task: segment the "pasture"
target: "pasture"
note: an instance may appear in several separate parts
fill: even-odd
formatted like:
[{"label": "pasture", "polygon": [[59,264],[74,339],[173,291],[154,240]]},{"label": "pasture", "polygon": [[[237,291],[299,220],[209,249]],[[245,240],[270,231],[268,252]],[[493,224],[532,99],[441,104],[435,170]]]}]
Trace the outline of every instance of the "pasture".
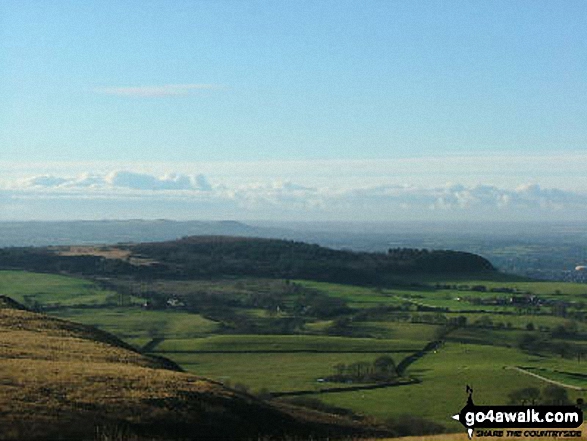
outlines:
[{"label": "pasture", "polygon": [[360,362],[372,362],[381,355],[390,355],[395,361],[399,361],[408,354],[391,352],[379,353],[300,353],[296,352],[260,353],[179,353],[157,352],[156,355],[162,355],[176,362],[189,372],[233,386],[240,384],[247,386],[251,392],[267,391],[274,392],[309,390],[317,390],[335,387],[352,387],[358,384],[330,383],[317,381],[322,378],[336,373],[335,366],[340,363],[349,364]]},{"label": "pasture", "polygon": [[[458,431],[462,428],[449,417],[465,404],[465,384],[473,386],[476,404],[507,404],[510,391],[525,387],[543,388],[548,382],[511,368],[521,367],[546,379],[581,388],[587,388],[587,377],[583,374],[585,363],[580,356],[566,357],[549,353],[534,354],[520,349],[520,341],[529,336],[547,338],[553,344],[570,342],[576,348],[586,347],[587,322],[564,312],[555,316],[551,306],[541,306],[539,311],[510,304],[486,304],[496,297],[536,295],[546,299],[564,300],[572,311],[582,311],[581,303],[587,299],[587,285],[542,282],[501,275],[471,278],[450,276],[399,278],[396,286],[377,288],[298,280],[292,281],[246,278],[230,278],[214,280],[158,280],[139,282],[129,279],[111,280],[112,289],[105,289],[91,281],[69,276],[0,270],[0,294],[7,295],[24,304],[35,305],[52,315],[108,331],[138,348],[148,346],[150,353],[170,358],[189,372],[232,385],[244,385],[254,392],[315,391],[315,396],[328,404],[380,419],[407,414],[419,415]],[[430,352],[409,366],[404,375],[420,380],[418,384],[372,390],[320,393],[323,388],[346,386],[340,383],[324,383],[318,379],[334,374],[336,365],[373,361],[381,355],[391,355],[396,364],[438,338],[446,341],[436,352]],[[141,308],[138,303],[156,294],[163,300],[178,297],[193,305],[192,309],[162,305],[156,309]],[[550,332],[560,326],[571,326],[577,333],[571,338],[553,337]],[[342,304],[334,302],[341,312],[330,315],[323,298],[342,300]],[[467,324],[451,327],[446,324],[465,316]],[[571,399],[583,397],[583,391],[567,389]],[[124,292],[131,301],[119,306],[120,292]],[[487,302],[477,304],[466,299]]]},{"label": "pasture", "polygon": [[111,333],[124,340],[142,338],[159,338],[163,337],[174,338],[191,338],[209,335],[217,329],[218,324],[199,315],[180,311],[168,310],[154,311],[146,310],[137,306],[132,307],[114,307],[98,309],[78,308],[68,308],[59,310],[55,315],[65,319],[96,327]]},{"label": "pasture", "polygon": [[408,339],[403,340],[383,339],[355,338],[317,336],[297,335],[217,335],[204,338],[192,339],[166,339],[157,345],[154,350],[161,352],[289,352],[348,352],[369,353],[392,352],[411,352],[419,350],[423,345]]},{"label": "pasture", "polygon": [[75,277],[51,274],[34,273],[23,271],[0,271],[0,294],[10,297],[22,304],[31,304],[35,302],[42,307],[71,306],[80,305],[103,305],[110,302],[116,303],[118,296],[114,291],[106,290],[89,281]]},{"label": "pasture", "polygon": [[[451,420],[450,416],[459,411],[466,402],[465,386],[470,385],[474,390],[474,402],[479,405],[488,404],[507,404],[509,400],[508,395],[512,390],[528,387],[542,388],[548,383],[506,367],[514,365],[527,365],[540,362],[533,357],[514,349],[481,345],[447,343],[435,353],[431,353],[411,365],[407,373],[421,380],[421,383],[403,387],[394,387],[383,389],[325,394],[315,395],[330,405],[348,408],[363,415],[372,415],[382,419],[403,414],[419,415],[439,423],[457,431],[463,429],[460,424]],[[569,389],[569,396],[575,398],[582,395],[578,392]]]}]

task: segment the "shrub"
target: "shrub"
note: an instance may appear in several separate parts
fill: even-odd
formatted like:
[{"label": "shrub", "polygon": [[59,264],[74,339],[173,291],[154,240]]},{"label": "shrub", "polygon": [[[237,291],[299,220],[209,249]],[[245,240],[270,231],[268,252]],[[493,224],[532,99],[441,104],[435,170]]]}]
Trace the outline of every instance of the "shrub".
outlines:
[{"label": "shrub", "polygon": [[419,436],[443,433],[446,429],[443,425],[430,421],[418,416],[404,414],[397,417],[391,418],[387,420],[387,426],[399,436]]}]

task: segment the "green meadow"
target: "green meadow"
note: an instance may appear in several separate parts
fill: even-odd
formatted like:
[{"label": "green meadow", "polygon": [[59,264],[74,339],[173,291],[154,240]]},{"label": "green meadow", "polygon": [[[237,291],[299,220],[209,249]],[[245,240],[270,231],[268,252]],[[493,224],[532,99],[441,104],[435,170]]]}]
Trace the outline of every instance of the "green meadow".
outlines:
[{"label": "green meadow", "polygon": [[[281,392],[314,391],[312,396],[330,405],[346,408],[360,414],[381,419],[407,414],[418,415],[455,430],[461,427],[449,418],[465,404],[465,385],[472,385],[476,404],[507,404],[512,391],[526,387],[544,388],[550,380],[564,384],[570,399],[583,398],[583,392],[572,388],[587,388],[587,377],[583,374],[587,357],[587,322],[581,319],[582,304],[587,298],[587,285],[535,281],[497,274],[485,277],[417,276],[398,278],[397,283],[384,288],[357,286],[301,280],[293,281],[247,278],[231,278],[211,280],[157,280],[139,283],[131,279],[112,279],[107,290],[94,281],[63,275],[30,273],[21,271],[0,271],[0,293],[55,316],[96,327],[112,333],[138,348],[147,347],[151,353],[171,359],[187,371],[254,392]],[[337,392],[320,392],[331,387],[362,387],[360,383],[328,383],[321,379],[334,374],[339,364],[370,363],[382,355],[390,355],[396,364],[439,339],[445,342],[436,350],[430,351],[410,364],[403,375],[419,383],[378,389]],[[565,308],[557,312],[551,303],[531,308],[508,303],[492,304],[495,298],[527,297],[531,295],[565,302]],[[156,308],[145,308],[139,305],[155,294],[164,300],[178,298],[192,301],[192,309],[182,306],[172,307],[163,302]],[[521,342],[530,339],[550,342],[537,350],[525,350]],[[569,354],[557,354],[553,347],[569,344]],[[574,333],[567,337],[553,334],[556,329],[568,329]],[[341,312],[329,316],[329,298]],[[121,291],[127,300],[121,303]]]},{"label": "green meadow", "polygon": [[31,304],[35,302],[45,307],[59,306],[92,305],[103,305],[107,303],[117,301],[118,295],[113,291],[103,289],[89,281],[74,277],[59,275],[34,273],[22,271],[0,271],[0,295],[6,295],[23,304]]},{"label": "green meadow", "polygon": [[302,335],[218,335],[204,338],[192,339],[179,339],[167,338],[156,346],[155,350],[159,352],[360,352],[396,352],[400,351],[407,352],[419,350],[423,346],[409,340],[376,339],[366,338],[352,338]]},{"label": "green meadow", "polygon": [[267,353],[197,353],[199,354],[156,352],[174,361],[190,372],[234,386],[241,383],[254,393],[263,390],[274,392],[297,391],[303,390],[316,391],[322,389],[336,387],[352,387],[358,384],[329,383],[318,381],[324,377],[335,374],[335,366],[340,363],[349,364],[361,362],[367,362],[371,363],[380,356],[387,355],[398,361],[406,357],[405,353],[382,352],[378,353],[347,353],[343,352],[325,353],[307,353],[289,352]]},{"label": "green meadow", "polygon": [[124,340],[130,338],[193,338],[211,334],[217,329],[218,324],[199,315],[185,312],[169,310],[155,311],[145,310],[137,306],[131,307],[115,307],[99,309],[66,308],[54,313],[59,317],[99,328],[116,335]]},{"label": "green meadow", "polygon": [[[419,384],[381,389],[316,395],[328,404],[352,409],[358,413],[376,416],[383,419],[404,414],[419,415],[438,422],[456,430],[463,427],[451,421],[450,416],[458,412],[465,405],[467,396],[465,390],[466,385],[470,385],[474,390],[474,404],[507,404],[509,400],[508,395],[512,390],[528,387],[542,388],[548,384],[541,380],[508,368],[513,365],[526,365],[538,362],[534,358],[514,349],[481,345],[448,343],[436,352],[422,358],[411,366],[407,373],[421,380]],[[569,395],[573,397],[582,396],[579,392],[569,390]]]}]

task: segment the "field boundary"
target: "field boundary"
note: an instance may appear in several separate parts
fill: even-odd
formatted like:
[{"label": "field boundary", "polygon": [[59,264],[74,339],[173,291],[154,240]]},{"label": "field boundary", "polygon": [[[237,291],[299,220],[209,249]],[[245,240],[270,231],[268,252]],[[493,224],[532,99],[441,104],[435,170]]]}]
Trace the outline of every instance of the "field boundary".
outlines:
[{"label": "field boundary", "polygon": [[359,386],[339,387],[327,388],[316,390],[285,391],[283,392],[271,392],[270,395],[275,398],[290,396],[297,396],[319,394],[327,393],[348,392],[395,387],[417,384],[421,383],[421,380],[413,378],[409,378],[411,379],[398,382],[391,382]]},{"label": "field boundary", "polygon": [[154,338],[151,340],[140,349],[140,351],[144,353],[153,352],[156,346],[163,342],[166,339],[162,337],[156,337],[158,338]]},{"label": "field boundary", "polygon": [[373,354],[396,353],[406,353],[410,354],[414,353],[414,350],[396,350],[392,351],[380,350],[342,350],[338,351],[334,350],[314,350],[310,349],[288,350],[273,350],[270,349],[266,350],[188,350],[154,350],[153,352],[164,354],[175,354],[173,353],[182,354],[240,354],[238,353],[247,354],[264,354],[262,353],[274,354],[303,353],[330,354]]},{"label": "field boundary", "polygon": [[566,388],[581,391],[585,391],[587,389],[577,386],[566,384],[556,380],[553,380],[530,371],[518,366],[505,366],[504,369],[508,369],[515,370],[522,373],[527,375],[532,376],[546,382]]},{"label": "field boundary", "polygon": [[436,340],[428,343],[424,348],[403,359],[397,366],[397,371],[399,375],[402,375],[409,366],[421,358],[426,355],[431,351],[436,350],[444,343],[440,340]]}]

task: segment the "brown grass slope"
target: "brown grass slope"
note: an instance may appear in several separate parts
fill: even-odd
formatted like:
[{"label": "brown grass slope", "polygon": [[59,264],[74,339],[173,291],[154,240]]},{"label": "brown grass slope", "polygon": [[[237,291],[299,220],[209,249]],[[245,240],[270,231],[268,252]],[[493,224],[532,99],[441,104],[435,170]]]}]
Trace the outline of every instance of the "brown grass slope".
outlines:
[{"label": "brown grass slope", "polygon": [[226,439],[257,439],[261,437],[334,437],[362,434],[376,435],[377,431],[332,415],[273,406],[247,395],[228,389],[217,383],[188,374],[168,369],[168,365],[160,360],[147,357],[133,350],[112,336],[92,328],[30,312],[6,298],[0,298],[0,439]]}]

